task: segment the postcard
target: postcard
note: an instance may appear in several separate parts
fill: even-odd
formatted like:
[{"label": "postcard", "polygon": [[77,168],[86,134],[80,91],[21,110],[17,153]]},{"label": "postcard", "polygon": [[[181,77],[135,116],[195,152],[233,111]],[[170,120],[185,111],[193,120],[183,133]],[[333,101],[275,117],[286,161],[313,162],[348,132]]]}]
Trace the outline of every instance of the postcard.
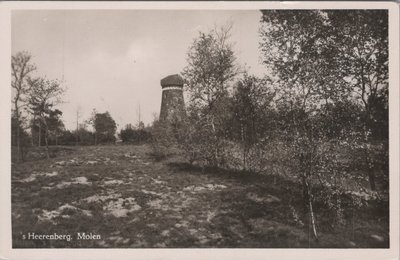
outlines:
[{"label": "postcard", "polygon": [[231,259],[290,259],[297,258],[334,259],[399,259],[399,5],[393,2],[57,2],[9,2],[0,3],[1,57],[1,185],[0,258],[5,259]]}]

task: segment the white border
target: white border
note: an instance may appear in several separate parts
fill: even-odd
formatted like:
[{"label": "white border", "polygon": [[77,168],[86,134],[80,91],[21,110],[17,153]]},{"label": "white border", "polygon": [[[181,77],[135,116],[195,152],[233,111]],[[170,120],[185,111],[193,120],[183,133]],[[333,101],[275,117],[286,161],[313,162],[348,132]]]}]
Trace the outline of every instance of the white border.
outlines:
[{"label": "white border", "polygon": [[171,90],[182,90],[183,92],[183,87],[181,86],[170,86],[162,88],[162,91]]},{"label": "white border", "polygon": [[[75,2],[2,2],[0,4],[0,80],[1,91],[0,100],[0,122],[7,122],[0,125],[0,185],[0,211],[2,215],[0,222],[0,259],[133,259],[219,259],[223,258],[234,259],[307,259],[311,258],[320,259],[399,259],[399,115],[399,6],[393,2],[233,2]],[[389,82],[390,130],[390,249],[11,249],[11,202],[10,123],[10,107],[11,89],[9,85],[11,81],[10,63],[11,55],[11,11],[19,9],[151,9],[196,9],[219,10],[225,9],[236,10],[263,9],[389,9],[389,72],[390,78]]]}]

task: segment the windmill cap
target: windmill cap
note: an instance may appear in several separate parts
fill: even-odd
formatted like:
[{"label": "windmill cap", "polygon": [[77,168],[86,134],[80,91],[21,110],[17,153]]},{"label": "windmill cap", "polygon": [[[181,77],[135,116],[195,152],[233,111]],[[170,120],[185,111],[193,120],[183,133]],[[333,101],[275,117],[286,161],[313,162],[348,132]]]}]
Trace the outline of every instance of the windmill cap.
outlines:
[{"label": "windmill cap", "polygon": [[162,87],[173,86],[183,86],[184,82],[182,78],[182,77],[177,74],[173,74],[166,77],[161,80],[161,85]]}]

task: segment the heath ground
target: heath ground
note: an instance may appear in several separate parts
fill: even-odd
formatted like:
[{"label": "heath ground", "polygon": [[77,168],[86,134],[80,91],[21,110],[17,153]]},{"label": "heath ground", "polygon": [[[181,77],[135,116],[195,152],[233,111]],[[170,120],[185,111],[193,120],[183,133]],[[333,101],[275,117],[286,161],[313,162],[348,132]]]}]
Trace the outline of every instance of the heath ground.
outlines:
[{"label": "heath ground", "polygon": [[[301,185],[275,174],[256,174],[248,172],[197,167],[189,164],[178,155],[172,155],[163,160],[155,160],[148,145],[101,145],[103,146],[51,147],[53,159],[41,159],[41,150],[30,151],[32,158],[25,162],[12,165],[12,224],[13,248],[45,247],[69,247],[162,248],[213,247],[228,248],[239,247],[258,248],[295,247],[299,248],[318,247],[389,247],[388,202],[365,198],[361,207],[345,206],[344,224],[334,226],[328,213],[318,209],[317,202],[315,208],[319,236],[318,241],[313,237],[307,209],[303,206]],[[22,237],[30,232],[37,234],[72,234],[72,241],[58,240],[29,240]],[[100,235],[101,239],[76,240],[77,232],[88,234]]]}]

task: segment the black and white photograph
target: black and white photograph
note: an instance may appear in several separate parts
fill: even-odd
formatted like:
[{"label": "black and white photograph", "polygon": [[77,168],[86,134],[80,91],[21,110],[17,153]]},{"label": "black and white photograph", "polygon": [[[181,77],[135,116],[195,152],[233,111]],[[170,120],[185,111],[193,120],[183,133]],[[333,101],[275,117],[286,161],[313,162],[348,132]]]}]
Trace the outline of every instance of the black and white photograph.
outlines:
[{"label": "black and white photograph", "polygon": [[398,109],[398,85],[392,85],[394,77],[388,60],[397,61],[399,53],[390,52],[390,34],[392,17],[388,6],[369,8],[290,8],[270,8],[266,2],[254,8],[176,8],[93,8],[87,3],[85,7],[19,8],[10,9],[10,55],[2,61],[9,77],[2,89],[7,89],[4,110],[7,132],[10,179],[1,186],[10,189],[10,237],[12,249],[282,249],[393,249],[393,242],[398,242],[398,226],[392,226],[391,221],[398,219],[398,204],[393,208],[392,200],[398,201],[398,169],[394,168],[392,151],[398,151],[398,115],[392,116]]}]

